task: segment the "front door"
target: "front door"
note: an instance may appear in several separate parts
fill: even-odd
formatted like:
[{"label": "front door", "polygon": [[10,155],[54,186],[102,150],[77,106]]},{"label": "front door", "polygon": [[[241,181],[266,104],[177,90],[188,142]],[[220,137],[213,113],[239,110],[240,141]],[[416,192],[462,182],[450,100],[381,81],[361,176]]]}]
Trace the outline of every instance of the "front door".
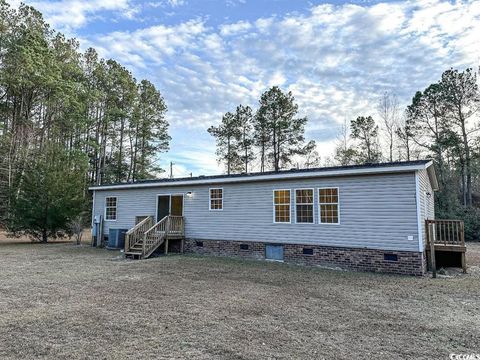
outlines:
[{"label": "front door", "polygon": [[170,195],[160,195],[159,197],[158,195],[157,212],[157,222],[164,218],[166,216],[170,214]]},{"label": "front door", "polygon": [[177,216],[183,216],[183,195],[172,195],[171,198],[171,204],[170,215]]},{"label": "front door", "polygon": [[157,222],[163,218],[168,215],[183,216],[183,195],[159,195],[157,205]]}]

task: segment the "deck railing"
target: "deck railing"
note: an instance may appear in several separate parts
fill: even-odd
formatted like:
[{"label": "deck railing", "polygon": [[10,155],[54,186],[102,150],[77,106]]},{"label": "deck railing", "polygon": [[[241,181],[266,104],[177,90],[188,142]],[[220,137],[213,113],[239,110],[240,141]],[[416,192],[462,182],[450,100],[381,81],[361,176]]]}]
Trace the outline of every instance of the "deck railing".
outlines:
[{"label": "deck railing", "polygon": [[153,216],[148,216],[136,225],[126,233],[125,240],[125,253],[138,242],[143,241],[144,235],[147,230],[152,227],[153,221]]},{"label": "deck railing", "polygon": [[434,245],[455,246],[465,246],[464,233],[464,222],[460,220],[426,220],[426,224],[427,244],[429,244],[432,240]]},{"label": "deck railing", "polygon": [[183,216],[176,216],[171,215],[169,218],[168,235],[172,235],[183,236],[184,232],[184,221]]},{"label": "deck railing", "polygon": [[441,251],[458,252],[460,253],[463,272],[466,273],[467,269],[465,251],[466,251],[464,233],[464,222],[460,220],[425,220],[426,230],[427,249],[429,257],[430,267],[432,273],[432,277],[436,278],[436,252]]}]

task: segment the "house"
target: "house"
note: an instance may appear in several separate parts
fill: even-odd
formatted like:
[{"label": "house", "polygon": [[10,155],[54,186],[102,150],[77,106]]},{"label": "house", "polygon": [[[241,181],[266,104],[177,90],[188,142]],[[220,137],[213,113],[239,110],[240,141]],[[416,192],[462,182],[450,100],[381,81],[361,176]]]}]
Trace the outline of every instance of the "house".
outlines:
[{"label": "house", "polygon": [[314,265],[320,265],[368,271],[421,275],[426,272],[426,219],[434,219],[434,191],[439,189],[432,160],[414,161],[307,169],[273,172],[151,180],[91,187],[93,194],[93,217],[103,217],[103,234],[108,236],[110,229],[129,229],[125,245],[126,254],[145,258],[161,245],[167,250],[173,247],[192,253],[272,260]]}]

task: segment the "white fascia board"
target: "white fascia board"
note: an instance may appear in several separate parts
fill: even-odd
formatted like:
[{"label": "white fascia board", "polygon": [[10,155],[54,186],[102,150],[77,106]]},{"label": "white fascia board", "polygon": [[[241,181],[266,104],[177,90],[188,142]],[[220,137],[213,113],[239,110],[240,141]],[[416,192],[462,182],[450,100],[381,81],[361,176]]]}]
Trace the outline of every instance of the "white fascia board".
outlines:
[{"label": "white fascia board", "polygon": [[342,169],[325,171],[299,172],[285,173],[248,176],[250,175],[234,177],[197,179],[173,181],[126,184],[122,184],[99,186],[89,187],[89,190],[101,191],[102,190],[112,190],[138,188],[172,187],[190,185],[215,184],[237,183],[281,180],[326,177],[377,174],[410,172],[427,168],[431,162],[424,164],[419,164],[404,166],[380,167],[349,169]]}]

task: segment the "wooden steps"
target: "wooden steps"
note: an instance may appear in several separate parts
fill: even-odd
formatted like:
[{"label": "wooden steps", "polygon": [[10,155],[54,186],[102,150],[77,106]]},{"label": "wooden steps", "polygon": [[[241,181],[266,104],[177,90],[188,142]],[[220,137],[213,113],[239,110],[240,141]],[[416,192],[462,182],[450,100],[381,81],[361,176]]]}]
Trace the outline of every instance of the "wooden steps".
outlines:
[{"label": "wooden steps", "polygon": [[147,258],[165,242],[165,254],[168,254],[168,241],[171,239],[182,239],[182,244],[181,248],[183,252],[184,226],[184,220],[182,216],[173,216],[169,215],[152,225],[153,221],[153,217],[148,217],[127,232],[125,242],[125,255],[134,258],[143,259]]}]

